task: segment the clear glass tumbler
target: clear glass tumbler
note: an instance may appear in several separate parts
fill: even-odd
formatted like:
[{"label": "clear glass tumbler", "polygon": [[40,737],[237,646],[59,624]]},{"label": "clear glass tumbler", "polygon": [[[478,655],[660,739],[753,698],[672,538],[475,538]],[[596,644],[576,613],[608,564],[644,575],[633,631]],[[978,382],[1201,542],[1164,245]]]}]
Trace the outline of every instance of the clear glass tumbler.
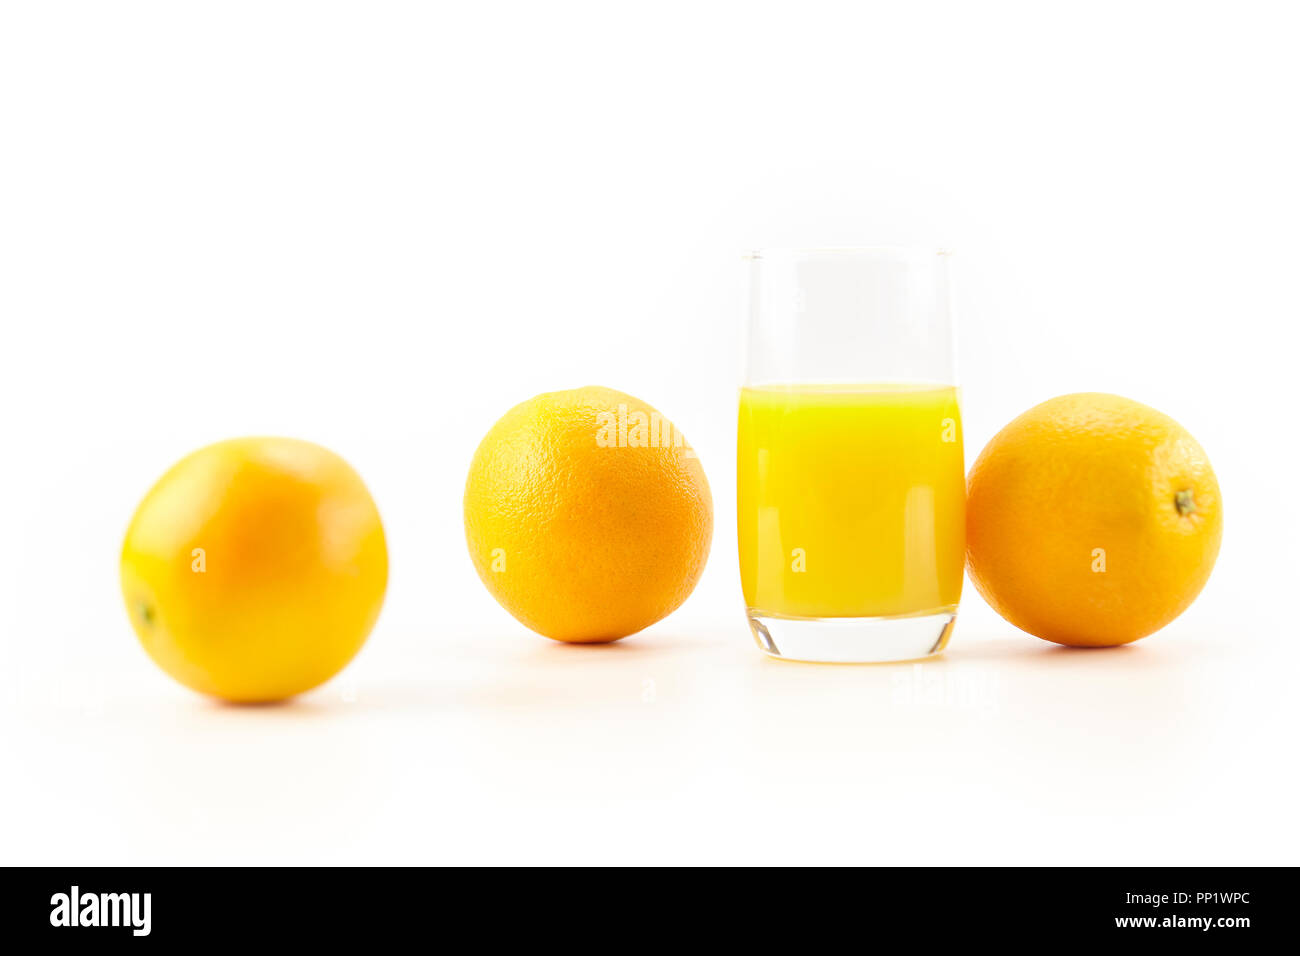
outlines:
[{"label": "clear glass tumbler", "polygon": [[761,649],[773,657],[819,662],[877,662],[918,659],[942,652],[950,636],[962,589],[965,549],[965,473],[945,253],[892,247],[761,250],[748,254],[749,306],[745,377],[740,398],[737,477],[738,539],[741,576],[750,627]]}]

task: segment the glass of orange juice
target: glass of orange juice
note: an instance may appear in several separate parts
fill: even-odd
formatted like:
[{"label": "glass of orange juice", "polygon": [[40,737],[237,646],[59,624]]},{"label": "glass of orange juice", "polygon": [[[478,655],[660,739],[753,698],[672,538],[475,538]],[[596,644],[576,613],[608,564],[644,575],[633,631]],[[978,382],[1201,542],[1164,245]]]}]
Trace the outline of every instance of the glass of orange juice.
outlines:
[{"label": "glass of orange juice", "polygon": [[962,589],[965,546],[965,486],[963,446],[945,253],[893,247],[761,250],[748,254],[749,307],[745,378],[740,397],[737,472],[738,543],[742,583],[750,627],[761,650],[774,657],[819,662],[877,662],[918,659],[942,652],[951,633]]}]

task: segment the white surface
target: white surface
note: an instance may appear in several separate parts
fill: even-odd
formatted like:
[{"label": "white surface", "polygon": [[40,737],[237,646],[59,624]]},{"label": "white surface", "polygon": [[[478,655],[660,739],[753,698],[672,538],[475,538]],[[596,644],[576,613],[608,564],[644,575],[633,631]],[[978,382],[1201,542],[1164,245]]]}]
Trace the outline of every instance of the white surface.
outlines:
[{"label": "white surface", "polygon": [[[1300,202],[1293,17],[1284,5],[583,4],[579,5],[7,4],[0,13],[0,411],[4,434],[0,489],[0,861],[17,863],[274,862],[797,862],[1296,863],[1297,506],[1294,407]],[[734,550],[734,422],[743,249],[755,246],[912,241],[953,247],[969,459],[1013,415],[1051,395],[1083,389],[1125,393],[1178,417],[1207,447],[1225,491],[1227,523],[1221,562],[1200,601],[1164,632],[1126,650],[1061,651],[1005,626],[969,587],[949,655],[918,667],[816,667],[764,660],[745,633]],[[387,521],[393,570],[386,610],[364,653],[339,679],[290,706],[241,710],[207,702],[170,683],[138,649],[117,596],[117,554],[128,517],[151,482],[183,452],[223,436],[284,432],[340,451],[365,475]],[[560,647],[523,631],[482,589],[464,552],[459,495],[477,439],[508,406],[537,392],[589,383],[629,390],[670,414],[702,456],[717,502],[714,555],[695,596],[666,622],[611,648]]]}]

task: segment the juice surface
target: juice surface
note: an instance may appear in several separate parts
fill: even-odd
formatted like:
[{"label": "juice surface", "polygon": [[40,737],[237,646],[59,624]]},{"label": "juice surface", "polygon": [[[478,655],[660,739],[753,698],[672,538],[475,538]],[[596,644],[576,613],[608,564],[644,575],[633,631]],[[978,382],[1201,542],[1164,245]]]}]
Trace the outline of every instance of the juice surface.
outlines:
[{"label": "juice surface", "polygon": [[770,615],[792,617],[867,617],[918,614],[956,607],[961,593],[965,554],[965,475],[958,393],[955,387],[932,385],[782,385],[742,389],[738,441],[738,536],[742,583],[747,607]]}]

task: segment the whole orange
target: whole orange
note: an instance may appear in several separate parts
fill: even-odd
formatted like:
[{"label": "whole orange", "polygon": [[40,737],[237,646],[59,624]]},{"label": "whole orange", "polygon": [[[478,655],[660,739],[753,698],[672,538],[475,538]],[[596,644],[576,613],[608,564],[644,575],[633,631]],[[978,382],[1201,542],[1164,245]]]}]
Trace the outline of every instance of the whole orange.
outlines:
[{"label": "whole orange", "polygon": [[211,444],[182,459],[157,482],[139,506],[127,532],[121,556],[121,585],[131,623],[146,651],[165,672],[191,689],[232,701],[261,702],[284,699],[322,683],[344,667],[364,643],[379,614],[386,588],[388,565],[384,531],[373,500],[358,474],[338,455],[313,443],[284,438],[245,438]]},{"label": "whole orange", "polygon": [[1217,557],[1222,531],[1222,504],[1217,480],[1203,449],[1176,421],[1148,406],[1113,394],[1083,393],[1057,397],[1032,408],[1002,429],[983,449],[968,477],[967,542],[970,577],[984,599],[1009,622],[1047,641],[1076,646],[1111,646],[1135,641],[1165,626],[1189,606],[1207,581]]},{"label": "whole orange", "polygon": [[467,545],[480,578],[498,602],[528,628],[555,640],[580,643],[613,641],[644,629],[676,609],[691,593],[705,565],[712,536],[712,500],[703,468],[678,431],[653,407],[625,393],[595,386],[542,394],[511,409],[489,430],[473,457],[465,489],[464,512]]}]

